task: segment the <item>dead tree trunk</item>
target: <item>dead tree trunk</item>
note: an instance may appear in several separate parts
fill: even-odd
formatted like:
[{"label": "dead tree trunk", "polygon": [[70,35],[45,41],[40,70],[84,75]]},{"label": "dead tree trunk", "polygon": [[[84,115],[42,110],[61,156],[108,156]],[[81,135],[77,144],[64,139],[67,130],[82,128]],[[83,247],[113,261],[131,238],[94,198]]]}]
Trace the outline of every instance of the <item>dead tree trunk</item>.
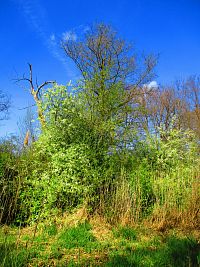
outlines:
[{"label": "dead tree trunk", "polygon": [[[44,128],[46,124],[45,116],[43,111],[42,108],[42,104],[40,94],[42,88],[49,84],[53,84],[56,82],[54,81],[46,81],[39,85],[38,85],[37,80],[36,78],[35,86],[33,80],[32,65],[30,64],[28,64],[29,68],[29,78],[28,78],[24,76],[20,79],[17,79],[17,81],[26,81],[29,83],[30,87],[30,92],[33,97],[34,100],[37,107],[37,111],[39,120],[42,128]],[[29,130],[28,130],[25,137],[24,142],[24,146],[28,146],[29,140]]]}]

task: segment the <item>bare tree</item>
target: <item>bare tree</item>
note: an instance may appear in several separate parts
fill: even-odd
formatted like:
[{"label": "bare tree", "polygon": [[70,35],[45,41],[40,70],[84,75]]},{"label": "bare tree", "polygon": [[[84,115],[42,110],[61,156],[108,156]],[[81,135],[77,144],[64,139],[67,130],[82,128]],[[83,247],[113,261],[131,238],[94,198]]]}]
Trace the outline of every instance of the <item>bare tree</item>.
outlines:
[{"label": "bare tree", "polygon": [[182,124],[184,128],[187,128],[192,129],[200,138],[200,76],[194,76],[196,75],[192,76],[191,76],[185,80],[184,80],[177,82],[177,87],[179,91],[179,94],[181,98],[185,102],[185,106],[182,115]]},{"label": "bare tree", "polygon": [[[181,118],[185,105],[184,101],[178,97],[176,90],[173,86],[161,86],[161,85],[155,88],[154,87],[149,89],[147,85],[143,87],[143,93],[135,95],[135,104],[136,102],[138,107],[137,112],[137,117],[139,126],[141,132],[151,133],[155,133],[159,132],[160,127],[167,135],[168,131],[171,127],[176,128],[181,128]],[[165,136],[162,137],[165,138]]]},{"label": "bare tree", "polygon": [[140,117],[140,122],[143,123],[143,127],[147,131],[156,131],[157,128],[161,127],[166,133],[172,127],[184,130],[189,129],[193,130],[200,137],[200,78],[197,76],[192,76],[185,80],[181,80],[177,81],[170,86],[161,86],[147,94],[143,94],[135,99],[137,103],[139,103],[140,108],[138,117]]},{"label": "bare tree", "polygon": [[33,97],[34,100],[37,107],[38,117],[40,121],[42,127],[46,126],[45,125],[45,116],[42,109],[41,96],[41,90],[47,85],[55,83],[55,81],[46,81],[39,85],[36,78],[35,85],[33,80],[32,65],[30,64],[28,64],[29,68],[29,77],[27,78],[24,74],[22,78],[20,78],[16,79],[17,82],[24,81],[28,82],[30,87],[30,92]]},{"label": "bare tree", "polygon": [[3,120],[7,118],[9,107],[10,109],[11,102],[9,97],[7,96],[9,95],[7,95],[1,91],[0,92],[0,120]]},{"label": "bare tree", "polygon": [[[33,78],[32,65],[30,64],[28,64],[29,68],[29,77],[26,77],[24,74],[22,78],[19,78],[15,80],[18,82],[24,81],[29,83],[30,88],[30,92],[33,97],[34,100],[37,107],[37,111],[39,120],[42,128],[45,127],[46,122],[44,113],[42,109],[41,95],[41,91],[46,85],[53,84],[56,82],[54,81],[46,81],[42,83],[39,85],[37,81],[37,77],[35,82],[34,84]],[[31,137],[33,138],[32,134],[31,136],[32,131],[33,133],[32,128],[28,128],[25,135],[24,142],[23,142],[25,147],[26,146],[28,145],[30,140],[28,139]],[[27,108],[29,108],[28,106]]]},{"label": "bare tree", "polygon": [[174,118],[179,115],[180,99],[177,98],[174,88],[170,87],[166,87],[158,89],[152,92],[147,99],[147,107],[149,116],[154,128],[161,127],[162,125],[163,130],[168,131],[169,127],[171,127]]}]

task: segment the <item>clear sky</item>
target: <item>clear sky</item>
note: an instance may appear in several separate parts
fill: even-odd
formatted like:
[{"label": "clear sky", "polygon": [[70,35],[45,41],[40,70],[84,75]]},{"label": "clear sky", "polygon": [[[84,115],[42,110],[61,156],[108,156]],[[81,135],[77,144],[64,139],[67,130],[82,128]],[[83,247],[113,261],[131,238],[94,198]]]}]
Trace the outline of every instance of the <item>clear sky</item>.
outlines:
[{"label": "clear sky", "polygon": [[143,51],[146,53],[160,53],[160,59],[156,70],[158,76],[157,81],[163,83],[172,81],[176,78],[184,77],[193,74],[200,74],[200,0],[75,0],[71,1],[63,0],[0,0],[0,90],[4,90],[11,96],[12,102],[12,107],[10,111],[10,120],[1,122],[0,129],[0,136],[8,135],[17,131],[17,122],[23,115],[25,111],[21,109],[33,103],[28,90],[14,83],[13,79],[19,77],[28,72],[27,62],[30,62],[33,66],[33,70],[37,77],[38,81],[50,80],[54,79],[59,83],[65,84],[70,80],[76,79],[78,74],[73,64],[65,56],[59,46],[59,41],[64,34],[68,34],[72,30],[76,32],[77,38],[84,33],[86,27],[94,22],[103,22],[111,24],[119,33],[125,39],[133,43],[137,51]]}]

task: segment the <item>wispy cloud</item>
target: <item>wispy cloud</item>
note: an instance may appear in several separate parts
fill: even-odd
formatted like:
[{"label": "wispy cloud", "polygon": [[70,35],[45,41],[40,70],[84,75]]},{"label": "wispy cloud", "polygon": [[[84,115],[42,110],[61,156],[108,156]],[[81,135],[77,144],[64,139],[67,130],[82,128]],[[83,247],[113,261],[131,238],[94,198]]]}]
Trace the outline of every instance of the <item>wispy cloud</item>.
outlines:
[{"label": "wispy cloud", "polygon": [[[63,54],[60,48],[60,40],[56,36],[54,33],[50,33],[48,27],[48,17],[45,9],[41,4],[39,0],[13,0],[18,6],[23,14],[26,20],[26,22],[30,27],[37,35],[41,40],[41,41],[46,48],[47,48],[51,55],[62,63],[69,76],[74,78],[75,74],[71,69],[69,60],[67,60],[66,56]],[[72,33],[71,38],[75,39],[77,35],[73,34]],[[70,38],[70,31],[68,31],[68,35]]]},{"label": "wispy cloud", "polygon": [[50,37],[50,39],[52,42],[55,41],[55,34],[51,34]]},{"label": "wispy cloud", "polygon": [[64,54],[62,52],[61,54],[60,43],[60,38],[56,37],[56,36],[53,32],[46,40],[46,45],[48,49],[54,57],[62,63],[65,68],[67,72],[67,73],[71,78],[76,79],[76,75],[71,66],[71,64]]},{"label": "wispy cloud", "polygon": [[82,24],[77,26],[69,30],[69,29],[64,32],[61,34],[62,38],[63,41],[67,41],[69,40],[76,41],[81,40],[81,38],[89,31],[90,27]]},{"label": "wispy cloud", "polygon": [[77,39],[77,34],[71,31],[67,31],[63,33],[62,32],[62,37],[63,41],[70,41],[68,40],[76,41]]},{"label": "wispy cloud", "polygon": [[38,0],[25,0],[27,1],[21,0],[14,0],[17,5],[18,5],[24,16],[26,20],[26,23],[40,36],[38,37],[44,38],[46,37],[47,17],[45,10],[39,2]]}]

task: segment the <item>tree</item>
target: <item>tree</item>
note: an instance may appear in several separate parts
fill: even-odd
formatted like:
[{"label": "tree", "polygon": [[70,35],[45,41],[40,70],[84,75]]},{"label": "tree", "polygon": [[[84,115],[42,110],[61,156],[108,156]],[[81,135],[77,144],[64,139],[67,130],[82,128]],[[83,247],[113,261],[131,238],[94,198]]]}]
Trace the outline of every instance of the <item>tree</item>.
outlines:
[{"label": "tree", "polygon": [[4,92],[0,91],[0,120],[3,120],[7,118],[8,112],[9,109],[11,104],[10,99]]},{"label": "tree", "polygon": [[191,76],[184,81],[179,82],[178,85],[179,92],[181,92],[182,98],[185,102],[186,103],[182,118],[182,123],[185,128],[187,128],[191,129],[195,132],[198,137],[200,137],[200,76],[194,76]]},{"label": "tree", "polygon": [[[43,111],[42,108],[41,92],[42,90],[46,85],[53,84],[56,82],[54,81],[46,81],[42,83],[39,85],[36,77],[36,81],[34,84],[33,77],[32,65],[28,64],[29,68],[29,77],[26,77],[24,74],[22,78],[17,78],[16,81],[18,82],[25,81],[29,83],[30,87],[30,92],[33,97],[34,100],[37,107],[38,118],[40,122],[42,128],[44,128],[46,124],[45,116]],[[29,141],[30,135],[33,141],[33,136],[32,134],[31,136],[32,126],[30,123],[29,126],[31,126],[31,128],[27,129],[24,139],[24,143],[23,141],[25,148],[29,143]]]},{"label": "tree", "polygon": [[[127,137],[127,130],[132,132],[132,128],[136,128],[135,119],[135,103],[137,96],[143,94],[142,88],[144,84],[151,80],[154,75],[154,70],[157,60],[154,56],[144,56],[139,61],[133,50],[132,46],[119,37],[112,27],[102,23],[91,26],[82,39],[78,40],[74,40],[74,38],[62,40],[62,47],[66,55],[73,60],[83,77],[81,87],[85,101],[85,107],[93,122],[99,129],[100,135],[107,139],[109,130],[111,136],[115,136],[115,140],[122,138],[126,131],[126,139]],[[113,144],[114,138],[109,138]],[[101,130],[107,128],[107,132]]]},{"label": "tree", "polygon": [[181,129],[181,124],[180,120],[183,108],[185,104],[177,95],[176,89],[172,86],[160,86],[153,90],[148,94],[144,94],[143,98],[141,99],[140,104],[142,107],[143,112],[142,116],[144,123],[144,128],[149,132],[156,132],[160,128],[167,133],[171,128],[172,126]]},{"label": "tree", "polygon": [[31,108],[30,106],[26,108],[26,112],[24,117],[20,118],[17,124],[18,124],[20,144],[22,145],[24,142],[24,146],[28,146],[30,144],[34,141],[35,141],[37,136],[36,129],[37,128],[39,127],[39,122],[38,124],[35,120],[35,113]]},{"label": "tree", "polygon": [[27,77],[23,75],[23,77],[21,78],[16,79],[17,82],[24,81],[28,82],[30,86],[30,92],[33,97],[34,100],[37,107],[38,117],[42,127],[46,126],[45,125],[45,117],[42,109],[41,94],[41,90],[47,85],[55,83],[55,81],[46,81],[42,83],[39,85],[36,77],[36,81],[34,85],[33,77],[32,66],[31,64],[28,64],[29,68],[29,75],[28,79]]},{"label": "tree", "polygon": [[126,97],[117,105],[120,107],[130,102],[134,96],[135,90],[151,79],[154,75],[153,71],[156,64],[156,58],[153,56],[144,57],[144,61],[143,64],[136,60],[136,55],[134,55],[131,45],[125,42],[122,38],[118,37],[117,33],[113,30],[111,26],[101,23],[90,27],[84,36],[82,40],[74,40],[74,38],[62,40],[62,47],[68,57],[72,59],[83,76],[85,83],[89,82],[89,86],[97,99],[103,96],[108,97],[105,93],[106,91],[111,89],[113,85],[120,84],[126,89]]}]

